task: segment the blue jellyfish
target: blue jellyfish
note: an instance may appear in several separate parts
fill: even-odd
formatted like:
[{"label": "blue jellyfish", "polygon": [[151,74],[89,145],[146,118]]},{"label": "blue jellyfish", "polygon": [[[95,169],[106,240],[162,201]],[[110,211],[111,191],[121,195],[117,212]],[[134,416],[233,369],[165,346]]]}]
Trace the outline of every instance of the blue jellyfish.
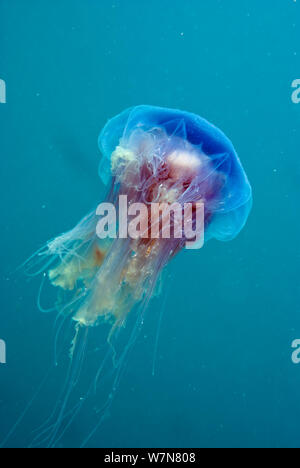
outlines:
[{"label": "blue jellyfish", "polygon": [[[42,430],[42,440],[49,447],[56,446],[66,428],[68,402],[83,359],[84,348],[88,331],[106,324],[108,328],[107,336],[108,350],[104,358],[105,362],[110,356],[114,373],[112,389],[104,409],[109,405],[118,383],[127,354],[143,324],[145,311],[150,300],[158,290],[157,285],[166,266],[186,245],[187,239],[185,235],[164,237],[161,232],[163,228],[160,222],[156,223],[156,235],[152,236],[153,221],[150,212],[151,204],[163,203],[166,208],[175,203],[181,206],[191,205],[191,225],[195,227],[198,203],[203,207],[203,229],[205,242],[212,238],[224,241],[232,240],[241,230],[245,224],[252,205],[252,193],[250,184],[232,143],[218,128],[197,115],[188,112],[145,105],[130,108],[108,121],[99,135],[99,146],[102,156],[99,172],[100,178],[107,187],[106,203],[115,206],[117,214],[120,210],[118,203],[120,197],[126,197],[129,206],[136,204],[144,204],[147,208],[143,215],[146,227],[142,235],[135,238],[118,235],[121,228],[119,220],[117,224],[117,235],[110,239],[98,235],[99,211],[92,211],[73,229],[52,240],[31,259],[27,267],[42,261],[41,271],[46,268],[43,278],[48,277],[52,285],[65,292],[67,300],[57,302],[58,315],[65,320],[69,318],[74,324],[74,336],[70,352],[71,360],[68,383],[55,420]],[[126,345],[119,358],[115,359],[117,342],[123,330],[131,326]],[[90,388],[97,388],[103,369],[102,364]],[[174,230],[180,221],[178,217],[170,215],[170,224]],[[95,433],[100,421],[85,440],[83,446]],[[132,314],[135,320],[128,320]]]}]

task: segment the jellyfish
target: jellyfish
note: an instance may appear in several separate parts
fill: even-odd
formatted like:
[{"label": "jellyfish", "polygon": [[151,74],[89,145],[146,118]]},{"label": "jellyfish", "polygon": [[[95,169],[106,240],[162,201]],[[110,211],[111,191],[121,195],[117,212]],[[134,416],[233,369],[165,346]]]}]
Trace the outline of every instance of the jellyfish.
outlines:
[{"label": "jellyfish", "polygon": [[[111,400],[120,378],[126,357],[143,325],[146,309],[152,297],[162,293],[161,279],[166,267],[185,247],[189,239],[182,230],[180,236],[175,236],[174,232],[182,220],[172,212],[169,217],[172,234],[164,237],[162,219],[165,211],[159,212],[154,225],[151,215],[151,205],[160,204],[166,209],[176,203],[183,207],[190,205],[190,227],[195,228],[198,206],[202,206],[202,226],[205,243],[212,238],[223,241],[233,240],[244,226],[252,206],[252,193],[250,184],[232,143],[218,128],[199,116],[188,112],[145,105],[140,105],[126,110],[107,122],[100,134],[98,143],[102,156],[99,168],[99,175],[107,190],[105,203],[114,206],[121,217],[119,199],[125,196],[129,207],[136,204],[146,207],[139,219],[143,227],[142,234],[133,238],[119,233],[130,220],[117,221],[116,234],[113,238],[98,235],[99,210],[92,211],[71,230],[48,242],[29,262],[30,267],[41,262],[39,270],[60,293],[60,299],[55,306],[60,317],[73,323],[74,333],[70,351],[71,365],[63,392],[64,396],[55,421],[43,428],[42,433],[49,447],[56,445],[66,427],[68,401],[78,375],[88,331],[96,327],[107,326],[108,355],[112,358],[114,373],[112,389],[105,409]],[[130,326],[130,332],[120,354],[116,358],[116,345],[123,330]],[[96,387],[101,379],[102,363],[91,388]],[[95,433],[100,422],[85,440],[83,447]]]},{"label": "jellyfish", "polygon": [[[231,143],[220,130],[199,117],[190,113],[148,106],[139,106],[124,111],[106,124],[99,137],[99,145],[102,155],[99,173],[103,183],[111,185],[107,201],[115,204],[120,196],[127,195],[129,204],[140,202],[149,205],[155,202],[170,204],[177,202],[181,204],[204,202],[205,242],[213,237],[219,240],[229,240],[235,237],[245,224],[251,205],[251,188],[245,173]],[[153,239],[151,233],[141,239],[132,240],[118,238],[109,246],[97,238],[97,213],[92,213],[71,231],[51,241],[43,255],[56,257],[58,264],[49,270],[49,278],[53,285],[78,293],[78,288],[83,285],[84,297],[73,316],[73,320],[83,326],[95,326],[103,320],[112,319],[113,324],[112,331],[124,325],[129,312],[136,303],[150,300],[161,272],[169,261],[182,249],[187,239]]]}]

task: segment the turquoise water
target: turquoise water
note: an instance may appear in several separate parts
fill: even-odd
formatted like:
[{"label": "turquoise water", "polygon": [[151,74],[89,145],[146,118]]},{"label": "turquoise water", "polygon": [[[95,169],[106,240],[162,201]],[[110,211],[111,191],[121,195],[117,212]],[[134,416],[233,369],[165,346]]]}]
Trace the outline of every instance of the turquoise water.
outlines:
[{"label": "turquoise water", "polygon": [[[131,354],[109,414],[89,445],[102,447],[299,447],[300,404],[299,400],[300,366],[292,363],[292,341],[300,337],[299,237],[298,202],[300,194],[299,135],[300,105],[291,101],[293,79],[300,78],[300,3],[286,0],[187,0],[142,0],[63,0],[59,2],[31,0],[0,0],[0,78],[6,82],[6,104],[0,104],[2,217],[1,242],[1,304],[0,339],[6,340],[8,364],[0,366],[0,440],[4,438],[38,388],[53,362],[54,315],[39,313],[36,302],[40,279],[29,280],[15,269],[50,238],[71,227],[100,200],[104,192],[98,174],[99,153],[97,147],[98,134],[107,120],[125,108],[142,103],[183,109],[201,115],[221,128],[233,141],[253,187],[254,206],[246,227],[235,241],[228,243],[209,242],[200,252],[183,252],[170,266],[164,284],[166,300],[160,329],[154,377],[152,371],[161,302],[157,300],[150,305],[144,327]],[[66,372],[63,364],[49,379],[32,407],[6,446],[26,446],[33,437],[30,432],[46,420],[52,408]],[[61,446],[79,446],[95,422],[88,412],[82,411],[60,442]],[[91,378],[93,367],[86,366],[82,378]],[[46,292],[42,301],[50,304],[52,296]]]}]

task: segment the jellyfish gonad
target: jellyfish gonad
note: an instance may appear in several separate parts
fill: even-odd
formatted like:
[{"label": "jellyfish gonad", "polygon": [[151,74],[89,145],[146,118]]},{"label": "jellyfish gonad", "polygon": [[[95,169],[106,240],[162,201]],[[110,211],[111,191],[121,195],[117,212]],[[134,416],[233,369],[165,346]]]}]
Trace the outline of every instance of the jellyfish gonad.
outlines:
[{"label": "jellyfish gonad", "polygon": [[[147,207],[149,218],[144,213],[139,222],[144,225],[143,234],[134,238],[119,235],[121,227],[119,221],[115,238],[101,238],[97,233],[99,218],[97,211],[90,213],[75,228],[51,241],[37,255],[38,261],[45,261],[48,268],[47,275],[52,285],[67,293],[68,302],[59,304],[59,313],[74,321],[75,335],[71,349],[71,357],[76,349],[79,334],[97,326],[108,325],[107,341],[112,344],[122,329],[126,328],[131,311],[135,310],[136,318],[129,340],[133,342],[143,323],[145,311],[151,297],[157,293],[161,275],[166,266],[185,246],[188,240],[184,232],[179,236],[164,236],[162,223],[153,223],[150,213],[152,204],[157,203],[167,208],[176,203],[182,206],[190,205],[191,225],[195,227],[198,204],[203,206],[203,229],[205,242],[212,238],[224,241],[233,239],[245,225],[252,203],[251,187],[239,159],[231,142],[220,130],[197,115],[182,111],[148,106],[139,106],[128,109],[107,122],[99,137],[99,145],[102,155],[99,172],[100,177],[108,189],[105,202],[113,204],[119,212],[118,200],[125,195],[129,206],[137,202]],[[65,401],[56,422],[48,428],[48,446],[56,446],[60,427],[64,420],[68,395],[71,390],[66,390]],[[172,232],[183,222],[171,213],[169,218]],[[121,366],[121,358],[115,366]]]}]

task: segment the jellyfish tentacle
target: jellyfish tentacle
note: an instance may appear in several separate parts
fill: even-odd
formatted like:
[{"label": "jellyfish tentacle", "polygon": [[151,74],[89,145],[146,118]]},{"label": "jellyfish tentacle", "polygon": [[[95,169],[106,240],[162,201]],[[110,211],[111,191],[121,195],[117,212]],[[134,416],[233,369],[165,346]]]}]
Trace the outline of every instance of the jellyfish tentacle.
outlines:
[{"label": "jellyfish tentacle", "polygon": [[41,282],[38,295],[37,302],[37,306],[40,312],[46,314],[51,313],[58,310],[56,306],[46,309],[41,305],[41,298],[42,292],[46,279],[46,275],[44,272]]},{"label": "jellyfish tentacle", "polygon": [[[75,379],[78,377],[78,365],[80,366],[81,361],[82,357],[82,352],[84,351],[86,343],[86,334],[88,330],[86,328],[84,335],[83,343],[78,344],[79,349],[76,354],[76,358],[74,360],[74,352],[71,358],[70,363],[68,374],[66,381],[65,393],[59,410],[57,418],[54,424],[48,439],[47,447],[51,448],[55,446],[56,440],[57,435],[61,427],[62,421],[64,420],[66,407],[69,401],[70,396],[74,388]],[[76,328],[76,334],[77,336],[76,341],[78,341],[79,332]],[[79,356],[79,361],[77,360]]]},{"label": "jellyfish tentacle", "polygon": [[51,366],[49,370],[38,387],[32,398],[29,401],[15,423],[1,442],[0,444],[0,448],[4,448],[9,440],[10,440],[15,433],[17,429],[21,424],[36,400],[40,394],[40,393],[42,389],[45,385],[47,381],[52,370]]},{"label": "jellyfish tentacle", "polygon": [[168,294],[171,288],[171,286],[170,281],[166,284],[168,284],[167,289],[162,302],[159,313],[157,328],[155,339],[153,356],[152,369],[152,375],[154,378],[156,371],[156,367],[158,350],[159,338],[160,335],[162,322],[165,311],[166,306],[168,297]]}]

